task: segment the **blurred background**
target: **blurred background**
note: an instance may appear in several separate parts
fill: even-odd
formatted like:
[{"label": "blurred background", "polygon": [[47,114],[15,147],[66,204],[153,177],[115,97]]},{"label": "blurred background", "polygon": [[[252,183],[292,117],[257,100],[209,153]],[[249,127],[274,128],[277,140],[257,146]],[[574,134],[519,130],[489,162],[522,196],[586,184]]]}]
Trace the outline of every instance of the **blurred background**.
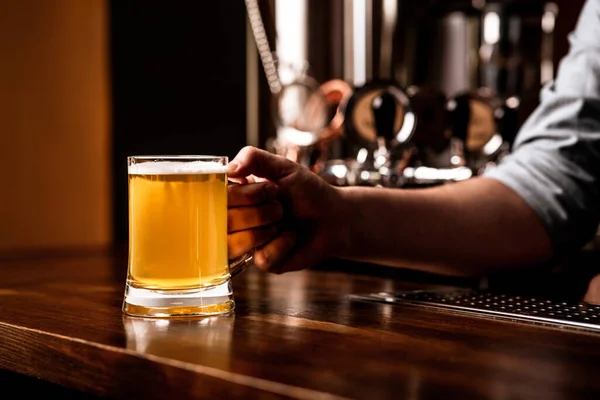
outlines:
[{"label": "blurred background", "polygon": [[424,186],[469,178],[500,161],[509,152],[519,126],[537,105],[540,87],[553,79],[560,59],[568,50],[568,38],[584,0],[527,1],[383,0],[228,0],[218,1],[0,0],[0,163],[3,179],[0,191],[0,254],[19,254],[38,250],[99,249],[127,244],[127,156],[147,154],[215,154],[233,157],[244,144],[257,145],[302,163],[334,184],[404,187]]}]

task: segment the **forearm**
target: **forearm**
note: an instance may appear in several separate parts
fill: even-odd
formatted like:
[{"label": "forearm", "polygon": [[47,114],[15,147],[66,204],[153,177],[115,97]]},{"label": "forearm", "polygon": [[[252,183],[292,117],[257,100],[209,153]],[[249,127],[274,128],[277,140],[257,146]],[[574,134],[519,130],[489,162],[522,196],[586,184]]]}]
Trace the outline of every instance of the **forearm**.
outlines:
[{"label": "forearm", "polygon": [[427,189],[406,190],[371,188],[348,188],[340,189],[343,205],[339,211],[348,226],[345,237],[345,244],[340,251],[339,257],[396,266],[405,266],[444,274],[463,275],[479,274],[489,269],[534,264],[549,259],[552,254],[549,238],[541,222],[530,207],[513,191],[498,181],[485,178],[475,178],[469,181]]}]

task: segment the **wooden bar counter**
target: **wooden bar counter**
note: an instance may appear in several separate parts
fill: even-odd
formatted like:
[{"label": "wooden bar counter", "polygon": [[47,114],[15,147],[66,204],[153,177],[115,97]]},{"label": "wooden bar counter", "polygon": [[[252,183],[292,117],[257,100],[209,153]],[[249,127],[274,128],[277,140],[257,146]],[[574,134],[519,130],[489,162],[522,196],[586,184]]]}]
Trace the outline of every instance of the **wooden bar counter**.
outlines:
[{"label": "wooden bar counter", "polygon": [[350,299],[348,294],[431,287],[432,284],[323,269],[292,273],[276,276],[251,269],[234,279],[237,310],[230,316],[173,320],[127,318],[121,312],[127,258],[107,253],[0,259],[0,399],[34,397],[34,392],[59,393],[64,398],[181,399],[195,398],[394,399],[488,398],[493,399],[559,399],[600,398],[600,335],[514,322],[478,318],[407,306],[362,302]]}]

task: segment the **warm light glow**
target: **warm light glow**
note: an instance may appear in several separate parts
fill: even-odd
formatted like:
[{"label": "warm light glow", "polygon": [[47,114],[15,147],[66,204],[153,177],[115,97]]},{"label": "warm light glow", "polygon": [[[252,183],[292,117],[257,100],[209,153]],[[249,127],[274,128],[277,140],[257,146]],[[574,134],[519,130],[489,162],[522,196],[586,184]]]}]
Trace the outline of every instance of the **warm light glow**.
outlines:
[{"label": "warm light glow", "polygon": [[382,7],[382,22],[381,33],[380,74],[382,77],[386,77],[391,73],[392,65],[392,54],[394,31],[396,26],[396,22],[398,11],[398,0],[383,0]]},{"label": "warm light glow", "polygon": [[541,24],[541,25],[543,32],[548,33],[552,33],[554,29],[555,25],[555,14],[549,11],[545,11],[542,17]]},{"label": "warm light glow", "polygon": [[540,66],[540,79],[542,86],[554,78],[554,63],[552,59],[553,49],[553,36],[558,8],[555,3],[547,3],[541,19],[541,27],[544,34],[542,45],[542,58]]},{"label": "warm light glow", "polygon": [[499,150],[503,142],[502,138],[499,134],[495,134],[485,145],[483,148],[483,153],[487,155],[489,155],[493,154],[498,150]]},{"label": "warm light glow", "polygon": [[165,327],[169,326],[170,322],[171,321],[165,320],[157,320],[154,322],[157,327]]},{"label": "warm light glow", "polygon": [[308,146],[314,143],[315,139],[315,134],[311,132],[302,131],[288,126],[279,126],[277,132],[278,130],[278,138],[287,143],[292,143],[298,146]]},{"label": "warm light glow", "polygon": [[411,112],[407,112],[404,117],[404,121],[402,127],[398,133],[396,139],[401,143],[406,142],[410,137],[413,132],[413,130],[415,123],[415,115]]},{"label": "warm light glow", "polygon": [[331,168],[331,173],[336,177],[339,179],[343,179],[346,176],[347,172],[347,168],[345,165],[339,164],[337,165],[332,165]]},{"label": "warm light glow", "polygon": [[383,18],[385,23],[388,24],[392,24],[395,22],[397,11],[397,0],[383,0],[382,9],[383,7]]},{"label": "warm light glow", "polygon": [[441,169],[426,167],[419,167],[415,168],[409,167],[404,170],[404,176],[407,178],[414,178],[418,180],[431,181],[436,181],[440,180],[449,181],[460,181],[468,179],[472,177],[472,171],[466,167],[461,167],[446,169]]},{"label": "warm light glow", "polygon": [[306,0],[276,0],[275,11],[276,9],[277,55],[279,60],[296,65],[303,63],[306,59],[307,28],[306,11],[307,7]]},{"label": "warm light glow", "polygon": [[357,161],[362,164],[363,163],[367,160],[368,154],[368,150],[365,148],[361,148],[358,153],[357,156]]},{"label": "warm light glow", "polygon": [[540,71],[540,75],[541,73],[540,80],[542,85],[543,85],[552,80],[554,76],[554,65],[552,61],[553,60],[544,60],[541,62]]},{"label": "warm light glow", "polygon": [[[297,73],[297,67],[305,64],[307,49],[307,0],[276,0],[275,10],[277,42],[276,46],[277,58],[279,63],[278,70],[280,80],[283,85],[289,84],[298,78]],[[288,122],[301,114],[304,106],[303,93],[297,89],[288,89],[279,105],[282,120]],[[277,128],[279,138],[285,142],[289,142],[301,146],[307,146],[314,143],[315,137],[314,132],[306,132],[286,126],[281,126]]]},{"label": "warm light glow", "polygon": [[495,44],[499,41],[500,37],[500,20],[499,15],[495,12],[489,12],[484,16],[483,26],[484,42],[488,44]]},{"label": "warm light glow", "polygon": [[362,86],[366,81],[366,43],[367,39],[366,32],[366,19],[367,7],[366,0],[355,0],[352,2],[353,8],[353,51],[354,55],[353,64],[353,70],[354,74],[353,79],[354,86]]},{"label": "warm light glow", "polygon": [[518,97],[512,96],[513,97],[509,97],[506,101],[506,104],[509,108],[514,109],[518,108],[520,104],[520,101]]}]

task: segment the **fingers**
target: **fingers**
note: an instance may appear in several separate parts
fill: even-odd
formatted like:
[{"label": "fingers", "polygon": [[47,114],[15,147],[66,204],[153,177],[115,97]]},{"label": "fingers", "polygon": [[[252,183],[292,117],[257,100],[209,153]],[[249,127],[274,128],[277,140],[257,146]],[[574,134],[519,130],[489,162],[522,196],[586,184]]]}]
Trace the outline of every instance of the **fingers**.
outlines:
[{"label": "fingers", "polygon": [[239,184],[246,184],[250,183],[250,180],[248,178],[244,177],[238,177],[234,178],[228,177],[228,179],[231,183],[232,182]]},{"label": "fingers", "polygon": [[[254,175],[250,175],[246,177],[228,177],[229,180],[238,183],[243,184],[261,182],[265,182],[268,180],[267,179],[255,177]],[[230,167],[228,168],[233,168],[231,167]]]},{"label": "fingers", "polygon": [[254,262],[257,267],[268,272],[280,273],[282,264],[285,258],[295,245],[296,241],[296,233],[293,231],[286,231],[273,239],[255,251]]},{"label": "fingers", "polygon": [[238,257],[262,245],[276,235],[277,229],[275,225],[271,225],[258,228],[237,232],[228,235],[228,253],[230,259]]},{"label": "fingers", "polygon": [[314,241],[310,245],[298,247],[290,252],[277,273],[289,272],[301,270],[314,267],[323,261],[323,253],[319,246],[315,245]]},{"label": "fingers", "polygon": [[319,244],[319,240],[311,240],[306,243],[302,243],[298,237],[296,231],[286,231],[255,250],[254,262],[257,267],[265,271],[278,274],[315,267],[324,260],[324,248]]},{"label": "fingers", "polygon": [[255,176],[256,175],[251,175],[247,177],[247,178],[249,182],[266,182],[267,180],[267,179]]},{"label": "fingers", "polygon": [[264,150],[249,146],[242,149],[228,166],[228,176],[233,178],[244,177],[251,175],[262,178],[268,179],[272,181],[276,181],[289,174],[301,167],[297,164],[281,156],[276,155]]},{"label": "fingers", "polygon": [[230,233],[235,232],[279,222],[283,214],[283,209],[280,203],[276,201],[271,201],[269,202],[250,207],[246,207],[232,208],[228,209],[228,232]]},{"label": "fingers", "polygon": [[267,182],[262,183],[252,183],[236,185],[228,185],[228,207],[232,208],[235,207],[246,206],[268,202],[275,199],[277,194],[277,188],[274,184]]}]

